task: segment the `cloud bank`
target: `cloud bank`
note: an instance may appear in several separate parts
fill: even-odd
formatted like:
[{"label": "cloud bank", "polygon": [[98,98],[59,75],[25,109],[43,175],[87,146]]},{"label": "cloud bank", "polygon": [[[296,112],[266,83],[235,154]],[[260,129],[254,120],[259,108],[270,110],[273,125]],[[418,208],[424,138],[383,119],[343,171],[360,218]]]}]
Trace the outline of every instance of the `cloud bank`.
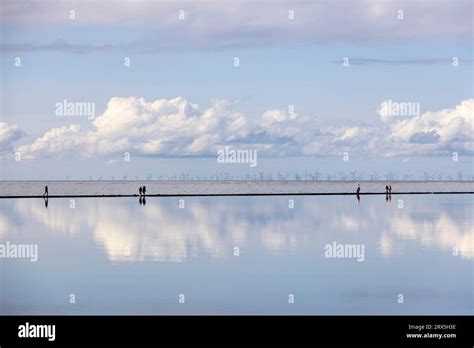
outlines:
[{"label": "cloud bank", "polygon": [[[5,40],[1,46],[4,51],[52,51],[82,53],[120,50],[135,53],[149,53],[196,49],[235,49],[285,43],[359,43],[382,44],[406,41],[460,42],[472,43],[472,2],[468,0],[446,1],[389,1],[371,0],[349,1],[296,1],[284,0],[268,2],[246,0],[217,2],[195,1],[178,2],[166,1],[95,1],[26,1],[6,0],[2,2],[2,21],[7,26],[40,26],[44,28],[65,26],[69,29],[95,26],[138,31],[134,38],[124,34],[122,40],[112,40],[99,31],[92,41],[89,36],[82,40],[66,41],[55,32],[51,37],[51,41],[41,42],[20,42]],[[290,20],[290,10],[295,16]],[[74,10],[74,19],[69,18]]]},{"label": "cloud bank", "polygon": [[[181,97],[151,101],[133,97],[125,98],[113,97],[108,103],[105,112],[93,120],[93,130],[85,130],[75,124],[49,130],[31,144],[21,146],[16,149],[25,159],[44,158],[77,157],[83,159],[94,156],[107,157],[122,155],[126,152],[138,156],[184,157],[189,156],[215,156],[218,150],[225,146],[259,150],[259,156],[279,157],[286,156],[328,156],[339,155],[343,152],[361,152],[384,156],[451,155],[455,151],[461,154],[473,155],[474,149],[474,99],[465,100],[455,107],[432,112],[426,112],[414,117],[387,116],[378,109],[379,117],[374,113],[374,124],[369,126],[341,127],[318,127],[317,117],[301,115],[278,109],[268,110],[256,118],[237,111],[238,103],[227,100],[212,100],[209,107],[203,108]],[[16,127],[2,124],[0,134],[11,134],[1,138],[10,139],[2,142],[6,147],[2,150],[7,151],[20,132]]]}]

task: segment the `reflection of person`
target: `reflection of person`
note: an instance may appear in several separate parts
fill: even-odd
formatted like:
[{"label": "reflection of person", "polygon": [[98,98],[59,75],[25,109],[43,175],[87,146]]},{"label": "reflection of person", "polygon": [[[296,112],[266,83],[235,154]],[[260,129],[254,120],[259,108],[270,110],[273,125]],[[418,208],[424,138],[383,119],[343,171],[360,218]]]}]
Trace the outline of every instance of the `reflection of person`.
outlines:
[{"label": "reflection of person", "polygon": [[44,198],[45,196],[48,197],[49,195],[48,191],[48,187],[46,184],[45,189],[45,191],[43,195]]}]

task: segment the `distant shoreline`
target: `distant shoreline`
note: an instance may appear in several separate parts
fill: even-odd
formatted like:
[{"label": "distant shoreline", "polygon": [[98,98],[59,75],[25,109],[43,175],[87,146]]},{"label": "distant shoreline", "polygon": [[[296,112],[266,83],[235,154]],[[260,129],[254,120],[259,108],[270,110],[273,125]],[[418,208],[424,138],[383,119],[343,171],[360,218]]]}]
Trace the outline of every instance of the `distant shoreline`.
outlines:
[{"label": "distant shoreline", "polygon": [[386,195],[386,185],[392,186],[392,195],[437,194],[474,194],[474,181],[439,182],[390,181],[234,181],[114,181],[67,181],[0,181],[0,198],[42,198],[47,185],[49,193],[49,198],[67,198],[122,197],[139,197],[139,187],[146,186],[146,197],[192,197],[257,196],[329,196],[356,195],[356,187],[360,184],[360,195]]},{"label": "distant shoreline", "polygon": [[225,179],[213,180],[209,179],[205,180],[198,179],[194,180],[179,180],[181,179],[171,180],[166,179],[160,180],[153,179],[147,180],[148,179],[138,180],[115,180],[106,179],[102,180],[0,180],[0,183],[19,182],[58,182],[65,183],[63,182],[86,183],[98,183],[102,182],[111,183],[176,183],[198,183],[202,182],[223,183],[236,183],[240,182],[253,183],[329,183],[467,183],[474,184],[474,180],[387,180],[389,179],[383,180],[382,179],[376,180],[365,179],[357,180],[299,180],[295,179],[279,180],[269,180],[265,179],[259,180],[235,179]]},{"label": "distant shoreline", "polygon": [[[331,192],[297,193],[217,193],[213,194],[209,193],[195,194],[149,194],[142,196],[137,194],[127,195],[118,194],[116,195],[49,195],[47,198],[96,198],[119,197],[214,197],[237,196],[329,196],[348,195],[355,196],[376,195],[412,195],[445,194],[474,194],[474,192],[466,191],[467,192],[457,191],[450,192],[392,192],[391,194],[387,194],[383,192],[367,192],[356,194],[358,193],[342,192]],[[14,199],[25,198],[46,198],[47,197],[41,195],[29,195],[25,196],[0,196],[0,199],[6,199],[10,198]]]}]

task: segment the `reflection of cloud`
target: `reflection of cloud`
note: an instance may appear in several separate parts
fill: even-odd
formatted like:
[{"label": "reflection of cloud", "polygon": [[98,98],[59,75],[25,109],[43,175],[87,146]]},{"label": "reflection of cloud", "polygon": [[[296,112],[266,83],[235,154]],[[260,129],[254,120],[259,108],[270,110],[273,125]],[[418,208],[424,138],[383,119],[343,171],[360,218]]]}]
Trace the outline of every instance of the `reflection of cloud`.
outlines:
[{"label": "reflection of cloud", "polygon": [[284,223],[277,226],[270,224],[263,229],[261,236],[262,243],[266,250],[275,251],[280,251],[288,248],[292,249],[296,246],[297,242],[297,232],[294,226],[299,224],[295,221],[291,221],[293,222],[293,226],[291,226],[291,223]]},{"label": "reflection of cloud", "polygon": [[15,226],[7,215],[0,213],[0,238],[2,238],[6,237],[9,233],[13,232],[13,227]]},{"label": "reflection of cloud", "polygon": [[474,231],[471,225],[470,210],[462,208],[455,216],[450,216],[441,204],[435,203],[428,208],[422,203],[409,209],[400,209],[386,204],[387,211],[381,210],[379,201],[365,199],[358,209],[352,200],[334,200],[330,198],[305,198],[298,201],[295,209],[289,210],[285,200],[277,200],[255,199],[242,199],[198,198],[186,199],[186,207],[180,210],[175,199],[149,198],[146,206],[140,206],[135,200],[123,199],[76,199],[76,209],[70,209],[68,200],[52,199],[47,209],[37,200],[15,200],[9,215],[0,214],[0,236],[6,231],[11,231],[19,225],[19,221],[30,221],[44,225],[48,230],[72,233],[76,236],[91,231],[98,246],[104,250],[111,261],[163,261],[180,262],[190,257],[203,256],[218,258],[232,257],[233,248],[237,246],[244,250],[250,244],[256,244],[267,251],[284,253],[310,244],[318,254],[318,248],[332,240],[357,240],[372,239],[381,255],[388,257],[403,249],[407,240],[418,241],[423,249],[439,249],[448,253],[457,247],[461,258],[474,259]]},{"label": "reflection of cloud", "polygon": [[83,229],[93,229],[95,239],[107,253],[110,260],[117,261],[172,261],[179,262],[191,256],[195,256],[198,250],[203,250],[213,257],[222,257],[231,256],[234,247],[239,246],[246,242],[248,232],[251,228],[248,222],[235,215],[230,215],[225,206],[213,206],[211,211],[204,205],[187,203],[186,209],[178,209],[176,205],[162,204],[152,204],[150,198],[146,207],[125,204],[117,200],[98,201],[88,200],[76,199],[76,209],[69,208],[69,200],[51,200],[47,209],[36,201],[32,204],[31,200],[15,200],[15,210],[20,214],[20,218],[41,223],[49,230],[69,233],[77,235]]},{"label": "reflection of cloud", "polygon": [[[470,259],[474,257],[474,228],[470,223],[466,224],[460,223],[448,216],[446,213],[437,211],[430,219],[416,219],[409,216],[397,216],[390,221],[389,233],[393,236],[401,237],[402,240],[419,240],[421,244],[427,247],[436,247],[452,253],[455,248],[458,250],[461,257]],[[381,243],[380,247],[382,250],[385,246]]]},{"label": "reflection of cloud", "polygon": [[391,220],[392,231],[393,231],[404,240],[411,240],[416,239],[417,233],[417,226],[414,220],[409,216],[399,216],[395,219]]},{"label": "reflection of cloud", "polygon": [[[373,65],[377,64],[382,65],[396,66],[401,65],[443,65],[448,66],[452,64],[452,58],[428,58],[412,59],[402,58],[404,59],[396,58],[389,59],[385,58],[362,58],[350,57],[350,65]],[[473,60],[471,59],[459,59],[459,65],[473,65]],[[341,64],[341,61],[336,61],[333,63]]]},{"label": "reflection of cloud", "polygon": [[343,215],[340,220],[341,225],[344,230],[355,232],[359,230],[360,222],[359,220],[358,220],[354,217]]},{"label": "reflection of cloud", "polygon": [[[66,232],[71,235],[76,235],[79,233],[81,224],[82,225],[92,226],[97,216],[94,209],[90,207],[87,208],[87,214],[82,214],[78,212],[78,208],[72,210],[69,206],[70,202],[68,199],[51,201],[50,199],[49,206],[46,210],[42,201],[35,200],[32,205],[32,201],[19,199],[15,201],[15,209],[20,213],[22,217],[30,220],[34,220],[51,230],[55,231]],[[81,201],[75,200],[76,204]]]},{"label": "reflection of cloud", "polygon": [[383,256],[389,256],[392,254],[393,250],[393,241],[391,237],[388,234],[384,233],[380,236],[379,243],[379,249]]},{"label": "reflection of cloud", "polygon": [[[99,209],[98,221],[94,228],[96,241],[103,246],[112,261],[170,261],[179,262],[191,256],[195,256],[197,250],[204,251],[213,257],[223,257],[230,255],[237,240],[245,239],[245,226],[243,226],[243,233],[235,233],[236,230],[242,230],[242,226],[237,222],[229,221],[230,225],[224,226],[222,219],[228,219],[225,215],[211,214],[205,207],[194,204],[183,209],[179,209],[173,205],[151,204],[150,199],[148,205],[140,210],[119,204],[111,204]],[[222,233],[220,226],[235,232],[233,233]]]}]

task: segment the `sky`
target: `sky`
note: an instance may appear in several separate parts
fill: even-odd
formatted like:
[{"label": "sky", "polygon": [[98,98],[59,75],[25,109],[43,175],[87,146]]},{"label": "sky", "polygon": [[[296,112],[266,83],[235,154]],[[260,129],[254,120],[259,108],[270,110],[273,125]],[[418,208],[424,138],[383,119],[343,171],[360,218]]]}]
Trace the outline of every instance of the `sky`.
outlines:
[{"label": "sky", "polygon": [[[221,177],[222,172],[237,177],[261,175],[294,178],[297,172],[323,173],[325,178],[355,177],[367,179],[395,173],[396,178],[472,178],[474,172],[473,5],[471,1],[368,1],[121,1],[45,1],[5,0],[1,2],[0,179],[34,179],[169,178],[187,174],[194,178]],[[253,168],[246,163],[218,163],[217,153],[225,149],[257,152],[258,164]]]}]

